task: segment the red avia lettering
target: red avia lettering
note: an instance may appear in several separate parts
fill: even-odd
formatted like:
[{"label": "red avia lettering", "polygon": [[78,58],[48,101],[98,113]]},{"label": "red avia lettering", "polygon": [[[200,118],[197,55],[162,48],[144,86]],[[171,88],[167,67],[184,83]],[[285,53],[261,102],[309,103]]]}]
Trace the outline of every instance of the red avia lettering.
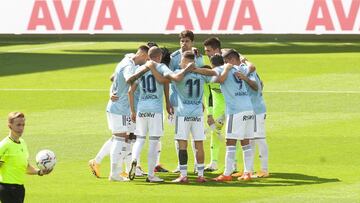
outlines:
[{"label": "red avia lettering", "polygon": [[[63,1],[61,0],[54,0],[50,1],[42,0],[35,0],[32,11],[30,19],[28,25],[28,30],[36,30],[39,26],[43,26],[47,30],[55,30],[54,21],[58,21],[60,25],[60,30],[88,30],[89,28],[91,18],[95,15],[96,21],[94,28],[96,30],[103,30],[104,26],[111,26],[115,30],[120,30],[122,29],[119,17],[113,1],[114,0],[101,0],[99,9],[95,14],[94,10],[95,0],[85,0],[85,7],[82,14],[79,9],[82,0],[71,0],[70,8],[66,11],[64,8]],[[75,25],[76,18],[81,18],[79,29],[74,26]],[[55,13],[51,13],[49,8],[51,1],[55,9]]]},{"label": "red avia lettering", "polygon": [[[199,24],[200,30],[212,30],[214,25],[214,20],[217,14],[219,16],[222,10],[221,20],[217,28],[219,30],[242,30],[244,26],[251,26],[253,30],[260,30],[262,29],[260,24],[253,0],[242,0],[237,13],[234,13],[233,10],[235,0],[226,0],[224,8],[219,8],[220,0],[211,0],[210,5],[207,11],[204,11],[204,8],[202,4],[205,1],[196,0],[192,0],[192,5],[195,11],[196,16]],[[186,29],[194,30],[192,19],[191,19],[188,6],[185,0],[174,0],[170,13],[166,28],[168,30],[174,30],[176,26],[182,26]],[[235,23],[232,28],[229,28],[229,21],[232,14],[236,14],[236,19]],[[177,17],[179,13],[181,13],[181,17]]]},{"label": "red avia lettering", "polygon": [[[333,20],[337,20],[331,17],[329,9],[328,4],[332,3],[335,9],[335,13],[340,26],[340,31],[350,31],[354,29],[355,21],[359,12],[360,0],[352,0],[349,10],[345,11],[342,0],[334,0],[330,1],[322,0],[314,0],[306,30],[311,31],[315,30],[317,26],[322,26],[328,31],[335,31]],[[319,13],[321,13],[323,17],[319,17]]]}]

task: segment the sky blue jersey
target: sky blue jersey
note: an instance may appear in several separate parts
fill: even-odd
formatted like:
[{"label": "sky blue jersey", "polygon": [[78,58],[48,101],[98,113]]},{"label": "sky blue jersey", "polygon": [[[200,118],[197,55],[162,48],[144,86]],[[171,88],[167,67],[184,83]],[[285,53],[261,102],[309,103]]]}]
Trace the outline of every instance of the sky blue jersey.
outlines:
[{"label": "sky blue jersey", "polygon": [[[136,73],[136,71],[139,66],[137,65],[135,66],[126,66],[124,69],[123,73],[125,80],[128,80],[132,75]],[[135,92],[134,93],[134,105],[135,111],[137,111],[137,107],[139,99],[140,92],[141,91],[137,88]],[[128,54],[128,55],[125,56],[132,56]]]},{"label": "sky blue jersey", "polygon": [[[141,112],[162,113],[163,111],[163,102],[164,86],[158,82],[152,74],[150,70],[147,72],[137,81],[138,85],[137,90],[138,88],[140,92],[137,112]],[[172,72],[166,65],[162,64],[157,64],[156,69],[161,75],[165,76],[172,73]],[[140,71],[143,68],[139,68]]]},{"label": "sky blue jersey", "polygon": [[108,112],[121,115],[130,115],[130,110],[128,98],[128,94],[129,86],[126,82],[124,76],[124,69],[128,66],[132,66],[136,69],[136,66],[134,62],[131,58],[125,56],[123,60],[118,64],[115,70],[114,76],[114,80],[111,87],[111,92],[116,94],[119,98],[118,100],[114,102],[110,100],[109,101],[107,107],[107,112]]},{"label": "sky blue jersey", "polygon": [[[204,89],[204,83],[208,82],[213,78],[211,77],[189,72],[184,77],[182,81],[178,82],[174,82],[174,87],[177,93],[177,101],[178,105],[176,111],[177,116],[185,117],[186,116],[203,116],[202,100]],[[175,73],[180,72],[179,68]]]},{"label": "sky blue jersey", "polygon": [[[169,66],[169,69],[173,71],[180,69],[181,69],[180,65],[182,53],[180,49],[171,54],[171,58]],[[177,95],[176,91],[174,87],[174,82],[171,82],[170,85],[170,102],[173,107],[177,107],[178,106],[177,99]],[[204,66],[204,61],[202,55],[201,55],[198,57],[195,56],[195,61],[196,67],[200,67]]]},{"label": "sky blue jersey", "polygon": [[249,79],[255,81],[257,85],[258,89],[258,91],[253,90],[250,86],[249,88],[249,93],[255,114],[259,114],[266,113],[266,108],[265,103],[263,97],[261,81],[256,71],[254,71],[248,75]]},{"label": "sky blue jersey", "polygon": [[[240,72],[247,76],[248,72],[248,67],[245,65],[243,65],[239,67],[238,66],[234,66],[228,73],[227,79],[222,83],[220,84],[221,88],[221,90],[224,95],[226,106],[226,113],[227,115],[231,114],[235,114],[246,111],[253,111],[253,109],[250,97],[245,82],[239,79],[235,76],[235,72]],[[222,75],[221,74],[224,70],[223,66],[219,66],[214,69],[218,74],[218,75]]]}]

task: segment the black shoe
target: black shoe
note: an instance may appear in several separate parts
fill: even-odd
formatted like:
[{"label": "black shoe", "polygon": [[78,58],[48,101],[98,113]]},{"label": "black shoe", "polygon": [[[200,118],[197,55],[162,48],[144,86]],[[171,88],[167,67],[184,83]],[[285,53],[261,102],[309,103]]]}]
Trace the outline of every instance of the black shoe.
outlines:
[{"label": "black shoe", "polygon": [[160,165],[157,165],[154,170],[154,172],[162,172],[166,173],[170,171],[164,168]]},{"label": "black shoe", "polygon": [[135,176],[137,161],[135,160],[131,163],[131,167],[129,173],[129,178],[130,180],[134,180]]}]

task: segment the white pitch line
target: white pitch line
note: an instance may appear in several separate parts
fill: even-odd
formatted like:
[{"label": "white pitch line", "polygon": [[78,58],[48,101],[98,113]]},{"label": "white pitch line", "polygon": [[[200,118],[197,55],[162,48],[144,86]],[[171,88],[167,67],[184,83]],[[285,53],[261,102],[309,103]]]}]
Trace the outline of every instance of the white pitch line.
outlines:
[{"label": "white pitch line", "polygon": [[[96,89],[88,88],[90,89],[77,88],[73,89],[69,88],[52,88],[54,89],[46,88],[0,88],[0,91],[42,91],[47,92],[45,91],[52,92],[50,91],[59,92],[99,92],[110,91],[106,89]],[[264,93],[316,93],[335,94],[360,94],[360,91],[342,91],[314,90],[271,90],[269,91],[264,91]]]},{"label": "white pitch line", "polygon": [[52,49],[57,48],[61,48],[75,46],[83,46],[95,44],[95,42],[88,42],[86,43],[75,43],[59,45],[55,45],[51,46],[52,45],[38,47],[34,48],[20,49],[15,50],[1,51],[0,52],[5,53],[9,53],[24,52],[40,50]]}]

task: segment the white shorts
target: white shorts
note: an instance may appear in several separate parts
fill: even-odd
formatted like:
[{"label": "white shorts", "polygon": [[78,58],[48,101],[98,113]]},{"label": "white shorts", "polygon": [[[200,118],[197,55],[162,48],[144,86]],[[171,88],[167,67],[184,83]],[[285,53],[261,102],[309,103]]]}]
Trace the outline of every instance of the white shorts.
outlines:
[{"label": "white shorts", "polygon": [[254,138],[264,138],[266,137],[265,130],[265,124],[266,114],[264,113],[260,114],[256,114],[254,124]]},{"label": "white shorts", "polygon": [[177,116],[176,118],[175,125],[175,140],[188,140],[188,139],[190,132],[191,132],[194,141],[202,141],[206,139],[204,131],[204,121],[203,116],[196,117],[181,117]]},{"label": "white shorts", "polygon": [[163,136],[163,114],[161,113],[152,113],[138,112],[136,116],[136,129],[135,134],[141,136],[146,136],[147,133],[151,136],[155,137],[159,137]]},{"label": "white shorts", "polygon": [[124,133],[128,132],[128,128],[127,121],[128,116],[124,115],[112,114],[114,113],[107,112],[107,116],[108,124],[109,129],[111,130],[113,134],[118,133]]},{"label": "white shorts", "polygon": [[240,140],[249,139],[253,138],[254,134],[254,123],[255,115],[253,111],[246,111],[242,112],[240,112],[240,113],[227,115],[226,129],[227,131],[226,135],[226,139],[231,139]]}]

